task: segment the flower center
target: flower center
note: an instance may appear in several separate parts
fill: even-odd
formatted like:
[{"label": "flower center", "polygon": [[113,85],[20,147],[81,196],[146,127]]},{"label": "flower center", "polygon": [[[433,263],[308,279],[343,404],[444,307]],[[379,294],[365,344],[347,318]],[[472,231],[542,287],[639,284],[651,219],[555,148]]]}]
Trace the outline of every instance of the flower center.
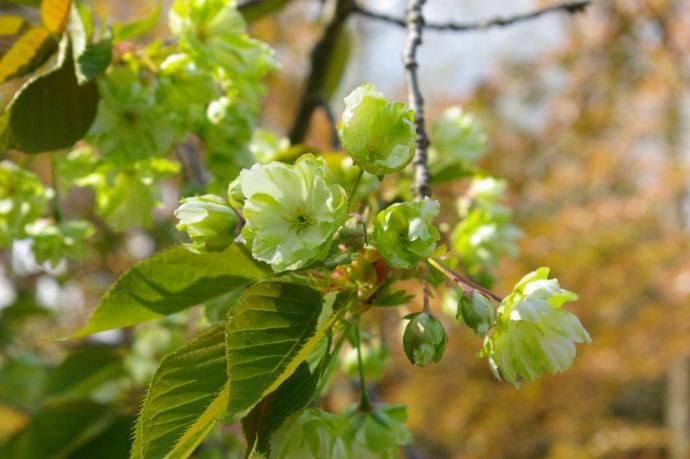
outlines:
[{"label": "flower center", "polygon": [[301,233],[305,231],[311,226],[312,226],[314,222],[310,215],[303,211],[304,210],[299,210],[296,216],[293,220],[291,224],[291,228],[298,233]]}]

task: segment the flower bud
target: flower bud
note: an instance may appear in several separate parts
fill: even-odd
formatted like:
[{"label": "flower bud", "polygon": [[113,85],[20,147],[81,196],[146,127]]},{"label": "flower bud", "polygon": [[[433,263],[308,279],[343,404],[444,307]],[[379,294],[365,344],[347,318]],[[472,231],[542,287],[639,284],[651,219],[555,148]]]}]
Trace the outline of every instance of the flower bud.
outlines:
[{"label": "flower bud", "polygon": [[374,87],[364,83],[345,98],[346,107],[339,133],[340,138],[344,148],[361,169],[378,176],[402,170],[411,160],[414,153],[415,131],[412,111],[407,109],[403,103],[388,102]]},{"label": "flower bud", "polygon": [[458,304],[457,319],[462,318],[467,325],[478,335],[482,337],[488,332],[492,324],[494,316],[494,312],[491,300],[476,290],[469,293],[463,293]]},{"label": "flower bud", "polygon": [[390,265],[396,268],[409,269],[417,262],[432,255],[433,251],[440,236],[438,231],[432,222],[439,211],[439,202],[425,198],[424,200],[394,204],[379,213],[376,218],[374,226],[373,241],[375,246]]},{"label": "flower bud", "polygon": [[430,314],[425,312],[421,312],[407,316],[410,320],[405,329],[403,336],[403,346],[406,354],[411,363],[418,366],[425,366],[432,362],[435,363],[439,362],[443,355],[447,342],[447,335],[440,321]]},{"label": "flower bud", "polygon": [[208,194],[203,196],[186,198],[181,201],[181,205],[175,210],[175,215],[180,221],[176,228],[180,231],[187,232],[192,242],[190,247],[198,251],[220,251],[228,247],[235,239],[235,232],[238,222],[238,218],[234,210],[219,196]]}]

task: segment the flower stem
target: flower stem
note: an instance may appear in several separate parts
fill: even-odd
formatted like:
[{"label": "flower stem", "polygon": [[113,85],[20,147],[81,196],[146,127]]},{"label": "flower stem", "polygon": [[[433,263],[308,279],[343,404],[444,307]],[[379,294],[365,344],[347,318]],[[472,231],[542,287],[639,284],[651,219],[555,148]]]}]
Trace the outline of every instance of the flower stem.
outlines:
[{"label": "flower stem", "polygon": [[426,260],[430,265],[436,268],[450,279],[457,284],[468,287],[473,290],[476,290],[500,303],[504,298],[466,278],[444,266],[441,262],[433,258],[430,258]]},{"label": "flower stem", "polygon": [[353,206],[355,193],[360,182],[364,171],[358,167],[358,172],[352,184],[348,198],[348,211],[351,212]]},{"label": "flower stem", "polygon": [[360,329],[361,325],[360,320],[360,316],[358,316],[355,324],[354,331],[356,343],[358,367],[360,395],[360,411],[369,411],[371,407],[369,397],[367,392],[364,371],[364,369],[361,352],[361,340]]}]

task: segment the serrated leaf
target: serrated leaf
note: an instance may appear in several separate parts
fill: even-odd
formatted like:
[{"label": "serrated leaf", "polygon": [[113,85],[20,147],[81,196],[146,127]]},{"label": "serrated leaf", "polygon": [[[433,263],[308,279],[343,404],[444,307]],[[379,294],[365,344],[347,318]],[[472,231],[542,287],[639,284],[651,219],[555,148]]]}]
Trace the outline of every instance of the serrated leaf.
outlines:
[{"label": "serrated leaf", "polygon": [[269,458],[271,453],[271,442],[273,435],[291,419],[296,418],[308,405],[313,398],[316,391],[321,373],[321,366],[311,369],[307,363],[303,362],[291,376],[281,384],[276,391],[268,395],[258,404],[252,410],[242,421],[243,427],[249,450]]},{"label": "serrated leaf", "polygon": [[69,16],[71,4],[71,0],[42,0],[40,10],[42,22],[49,31],[54,34],[61,34],[64,30]]},{"label": "serrated leaf", "polygon": [[161,3],[158,2],[155,9],[145,17],[140,20],[124,24],[116,24],[112,25],[113,41],[118,42],[124,40],[130,40],[145,34],[155,26],[158,22],[161,10]]},{"label": "serrated leaf", "polygon": [[95,389],[105,382],[120,375],[124,375],[124,370],[121,353],[115,348],[104,346],[86,346],[77,349],[68,356],[58,367],[51,371],[47,382],[46,395],[50,397],[87,397],[90,391]]},{"label": "serrated leaf", "polygon": [[241,419],[263,398],[275,390],[289,377],[314,349],[328,328],[332,325],[350,295],[344,292],[337,295],[333,292],[323,296],[320,292],[305,286],[277,281],[266,281],[255,284],[246,290],[237,306],[230,312],[226,336],[228,367],[229,395],[228,416],[235,421]]},{"label": "serrated leaf", "polygon": [[53,53],[57,47],[57,43],[46,28],[42,27],[35,27],[30,29],[17,40],[0,60],[0,83],[4,82],[12,78],[22,76],[32,71],[46,61]]},{"label": "serrated leaf", "polygon": [[22,16],[12,15],[6,15],[4,16],[0,16],[0,36],[6,36],[15,35],[21,32],[26,22]]},{"label": "serrated leaf", "polygon": [[25,153],[37,153],[56,150],[70,147],[86,133],[95,118],[99,95],[97,87],[93,82],[80,86],[77,81],[73,62],[67,41],[63,41],[57,68],[27,81],[17,93],[8,108],[10,114],[9,123],[9,133],[11,146]]},{"label": "serrated leaf", "polygon": [[91,402],[85,401],[64,401],[47,405],[42,410],[32,417],[31,423],[0,449],[0,457],[7,459],[55,459],[68,457],[101,433],[110,425],[113,419],[113,415],[109,407]]},{"label": "serrated leaf", "polygon": [[224,324],[213,328],[197,337],[175,352],[165,357],[153,378],[137,422],[135,438],[130,457],[134,459],[155,458],[183,458],[188,457],[226,410],[228,393],[225,351],[225,339]]},{"label": "serrated leaf", "polygon": [[234,244],[222,252],[194,253],[183,247],[177,247],[160,253],[136,265],[119,278],[102,298],[85,327],[75,335],[82,336],[109,329],[123,327],[154,319],[186,309],[263,278],[269,274],[270,268],[253,260],[242,245]]},{"label": "serrated leaf", "polygon": [[84,21],[85,17],[89,18],[88,11],[74,7],[71,12],[71,16],[69,28],[69,32],[73,50],[75,69],[78,82],[81,85],[104,73],[109,66],[112,60],[112,40],[108,37],[103,38],[99,41],[95,42],[91,42],[90,37],[91,33],[89,24]]}]

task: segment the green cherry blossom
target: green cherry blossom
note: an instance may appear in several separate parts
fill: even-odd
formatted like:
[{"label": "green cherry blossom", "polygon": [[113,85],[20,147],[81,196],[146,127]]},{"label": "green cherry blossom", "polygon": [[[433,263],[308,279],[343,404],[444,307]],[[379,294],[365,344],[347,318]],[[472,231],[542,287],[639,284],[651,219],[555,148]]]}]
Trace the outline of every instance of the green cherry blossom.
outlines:
[{"label": "green cherry blossom", "polygon": [[412,111],[407,109],[403,103],[387,101],[374,87],[364,83],[345,98],[346,107],[339,132],[340,138],[344,148],[361,168],[374,175],[378,176],[399,171],[409,164],[414,154],[415,130]]},{"label": "green cherry blossom", "polygon": [[532,380],[543,374],[544,370],[552,374],[563,371],[570,367],[576,354],[575,343],[591,342],[590,337],[576,316],[562,309],[563,304],[577,299],[577,295],[560,287],[557,279],[548,279],[549,268],[541,268],[523,277],[514,288],[513,292],[503,300],[497,311],[497,320],[493,333],[485,339],[484,355],[488,356],[490,365],[496,376],[503,378],[516,385],[519,377]]},{"label": "green cherry blossom", "polygon": [[375,246],[390,265],[396,268],[410,269],[417,261],[430,257],[440,236],[438,231],[432,222],[439,211],[439,206],[438,202],[425,197],[424,200],[399,203],[394,204],[379,213],[376,218],[374,226],[373,241]]},{"label": "green cherry blossom", "polygon": [[238,224],[239,219],[236,213],[223,198],[215,195],[208,194],[202,196],[186,198],[181,201],[181,205],[175,210],[175,215],[180,221],[176,228],[180,231],[187,232],[192,242],[189,246],[193,251],[220,251],[228,247],[236,237],[235,230]]},{"label": "green cherry blossom", "polygon": [[332,242],[334,234],[345,220],[347,213],[347,198],[343,188],[330,182],[325,161],[310,154],[305,154],[293,165],[275,162],[264,165],[258,164],[241,172],[239,179],[239,185],[244,198],[243,212],[246,222],[242,232],[244,240],[256,259],[269,263],[276,272],[299,269],[325,257]]}]

